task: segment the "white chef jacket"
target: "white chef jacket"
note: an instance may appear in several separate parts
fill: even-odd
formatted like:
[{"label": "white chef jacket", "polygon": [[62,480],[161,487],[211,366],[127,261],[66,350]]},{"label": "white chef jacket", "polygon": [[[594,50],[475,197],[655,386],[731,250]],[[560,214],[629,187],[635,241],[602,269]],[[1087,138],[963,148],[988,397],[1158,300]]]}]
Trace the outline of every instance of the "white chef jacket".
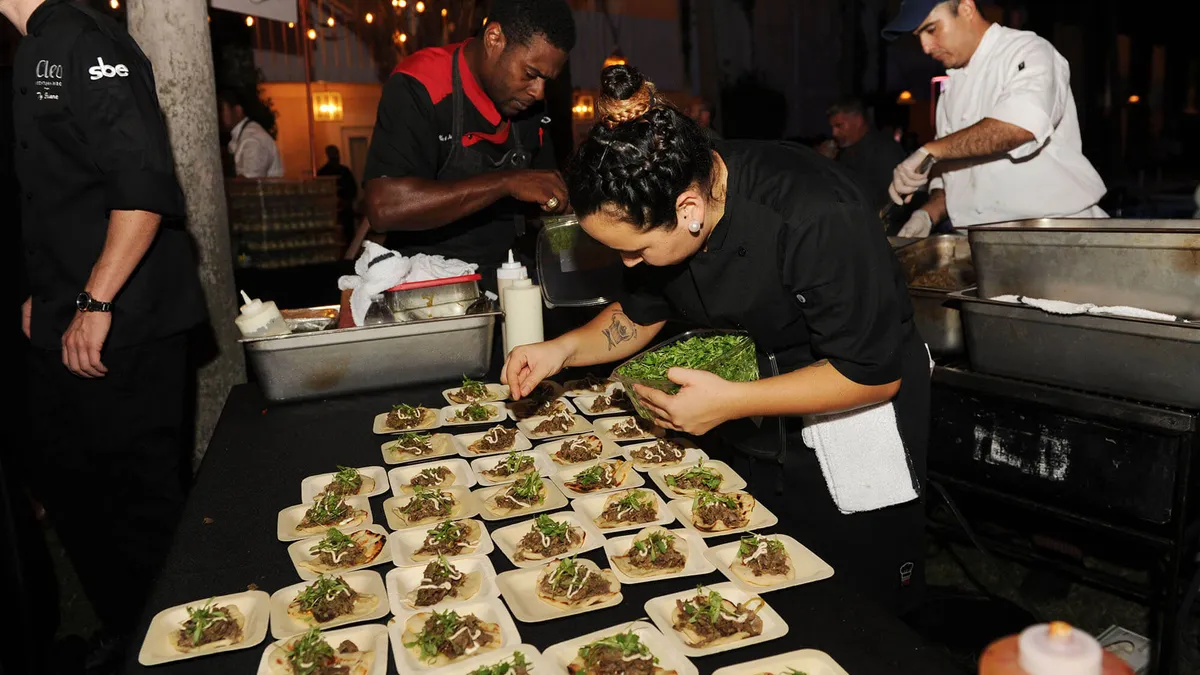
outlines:
[{"label": "white chef jacket", "polygon": [[243,118],[231,131],[231,139],[228,148],[233,157],[237,176],[249,178],[282,177],[284,173],[282,161],[275,141],[261,125],[247,118]]},{"label": "white chef jacket", "polygon": [[967,66],[950,70],[936,112],[937,137],[943,137],[990,117],[1028,130],[1035,138],[1000,157],[942,162],[941,175],[930,180],[930,189],[945,189],[948,214],[955,228],[984,223],[1047,217],[1108,217],[1096,204],[1106,191],[1103,181],[1081,151],[1081,135],[1070,81],[1069,64],[1048,41],[1031,32],[1014,30],[994,23],[985,33]]}]

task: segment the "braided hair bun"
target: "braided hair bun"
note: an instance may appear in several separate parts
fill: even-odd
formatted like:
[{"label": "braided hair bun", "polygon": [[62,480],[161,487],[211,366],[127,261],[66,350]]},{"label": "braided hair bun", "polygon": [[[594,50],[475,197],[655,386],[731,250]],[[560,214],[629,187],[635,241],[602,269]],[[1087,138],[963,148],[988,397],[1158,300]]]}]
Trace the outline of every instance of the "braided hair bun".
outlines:
[{"label": "braided hair bun", "polygon": [[673,228],[677,221],[675,205],[679,195],[692,187],[711,189],[713,143],[696,123],[658,95],[654,85],[631,65],[605,67],[601,77],[602,89],[597,105],[598,120],[568,163],[566,177],[571,204],[581,218],[605,208],[618,210],[632,224],[643,230],[655,227]]}]

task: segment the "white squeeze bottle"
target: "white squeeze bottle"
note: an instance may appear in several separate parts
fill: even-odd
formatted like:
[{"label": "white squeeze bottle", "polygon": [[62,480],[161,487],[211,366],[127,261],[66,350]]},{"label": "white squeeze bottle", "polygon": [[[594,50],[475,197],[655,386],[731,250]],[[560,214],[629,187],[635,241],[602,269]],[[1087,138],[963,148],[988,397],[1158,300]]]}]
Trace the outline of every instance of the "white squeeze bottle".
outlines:
[{"label": "white squeeze bottle", "polygon": [[505,309],[504,339],[505,353],[518,346],[540,342],[544,340],[543,333],[542,300],[540,287],[527,278],[513,280],[508,287],[504,289],[501,296]]},{"label": "white squeeze bottle", "polygon": [[241,315],[235,318],[235,322],[244,337],[255,338],[283,335],[291,332],[274,301],[262,302],[259,298],[251,299],[245,291],[239,291],[245,303],[240,308]]},{"label": "white squeeze bottle", "polygon": [[508,252],[508,261],[501,264],[496,273],[497,285],[497,292],[499,296],[501,310],[505,309],[504,290],[512,285],[515,280],[528,278],[528,273],[526,267],[515,260],[511,248]]}]

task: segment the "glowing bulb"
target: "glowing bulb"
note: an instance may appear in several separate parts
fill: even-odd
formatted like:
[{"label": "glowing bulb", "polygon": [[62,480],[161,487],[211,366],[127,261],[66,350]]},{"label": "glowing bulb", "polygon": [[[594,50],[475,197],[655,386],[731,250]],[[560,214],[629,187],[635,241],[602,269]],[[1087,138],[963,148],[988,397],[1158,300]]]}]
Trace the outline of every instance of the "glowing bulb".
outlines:
[{"label": "glowing bulb", "polygon": [[425,10],[425,3],[421,1],[418,1],[415,6],[417,12],[422,14]]},{"label": "glowing bulb", "polygon": [[484,16],[486,17],[483,18],[482,25],[486,26],[488,22],[488,17]]},{"label": "glowing bulb", "polygon": [[333,16],[330,16],[327,20],[326,22],[329,27],[334,27],[336,22]]},{"label": "glowing bulb", "polygon": [[898,100],[903,101],[908,101],[912,100],[913,96],[910,91],[904,90],[899,95]]},{"label": "glowing bulb", "polygon": [[1131,104],[1136,104],[1140,102],[1140,96],[1136,95],[1130,95],[1127,101]]},{"label": "glowing bulb", "polygon": [[405,43],[406,42],[408,38],[406,34],[405,33],[401,33],[399,37],[399,39],[401,43]]},{"label": "glowing bulb", "polygon": [[441,16],[443,17],[447,17],[448,15],[448,10],[444,7],[441,11]]},{"label": "glowing bulb", "polygon": [[119,9],[120,5],[119,0],[110,0],[110,7],[114,10],[115,10]]},{"label": "glowing bulb", "polygon": [[399,7],[399,0],[392,0],[391,4],[392,4],[393,7]]},{"label": "glowing bulb", "polygon": [[245,22],[246,26],[251,27],[254,25],[254,17],[250,16],[245,17]]},{"label": "glowing bulb", "polygon": [[407,7],[407,3],[406,0],[398,0],[398,6],[403,9],[403,8]]},{"label": "glowing bulb", "polygon": [[369,24],[373,23],[374,18],[373,14],[368,12],[365,16],[365,21]]},{"label": "glowing bulb", "polygon": [[289,29],[293,29],[295,26],[294,22],[288,22],[288,27]]},{"label": "glowing bulb", "polygon": [[310,28],[307,32],[308,39],[316,41],[317,37],[317,30]]}]

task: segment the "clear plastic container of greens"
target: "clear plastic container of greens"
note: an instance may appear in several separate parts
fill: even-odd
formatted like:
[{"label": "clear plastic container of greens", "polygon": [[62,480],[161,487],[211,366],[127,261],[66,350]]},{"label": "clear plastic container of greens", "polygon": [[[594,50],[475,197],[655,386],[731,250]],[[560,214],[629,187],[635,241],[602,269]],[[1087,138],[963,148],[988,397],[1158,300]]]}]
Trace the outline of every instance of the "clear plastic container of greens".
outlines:
[{"label": "clear plastic container of greens", "polygon": [[680,388],[665,376],[671,366],[711,372],[729,381],[746,382],[759,379],[759,373],[755,345],[749,334],[743,331],[705,329],[686,332],[643,352],[623,363],[614,370],[612,377],[623,385],[638,414],[648,420],[654,417],[644,406],[633,385],[640,384],[673,394]]}]

